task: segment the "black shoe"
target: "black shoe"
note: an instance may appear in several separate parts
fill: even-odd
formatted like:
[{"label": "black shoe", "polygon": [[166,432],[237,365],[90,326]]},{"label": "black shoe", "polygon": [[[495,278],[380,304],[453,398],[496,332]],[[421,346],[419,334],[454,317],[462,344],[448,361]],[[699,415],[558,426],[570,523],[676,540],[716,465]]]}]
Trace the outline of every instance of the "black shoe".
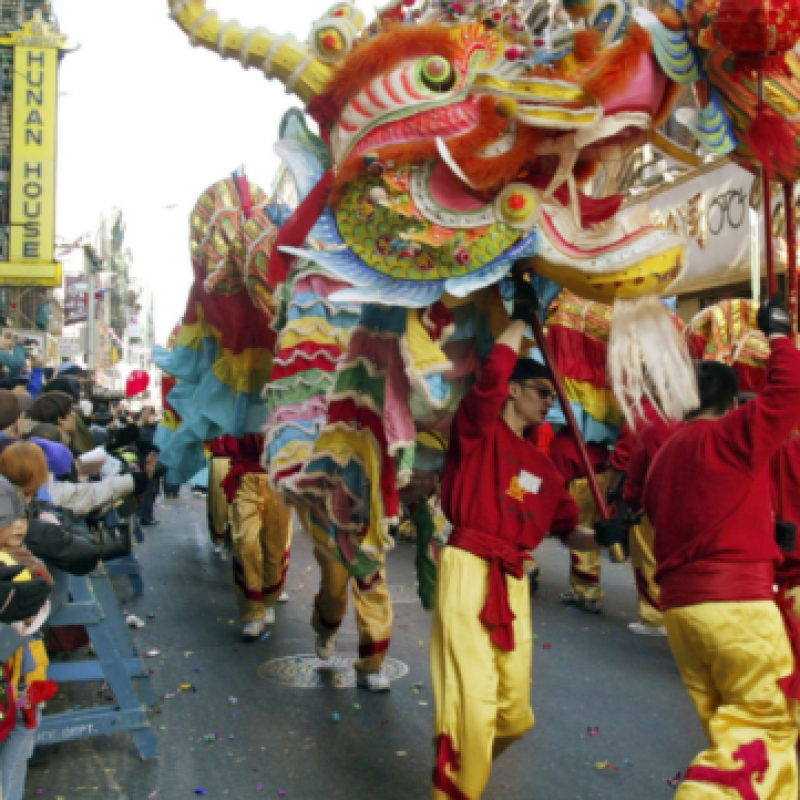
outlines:
[{"label": "black shoe", "polygon": [[159,524],[160,524],[160,522],[154,519],[148,519],[150,520],[142,519],[141,518],[140,523],[143,526],[155,526]]}]

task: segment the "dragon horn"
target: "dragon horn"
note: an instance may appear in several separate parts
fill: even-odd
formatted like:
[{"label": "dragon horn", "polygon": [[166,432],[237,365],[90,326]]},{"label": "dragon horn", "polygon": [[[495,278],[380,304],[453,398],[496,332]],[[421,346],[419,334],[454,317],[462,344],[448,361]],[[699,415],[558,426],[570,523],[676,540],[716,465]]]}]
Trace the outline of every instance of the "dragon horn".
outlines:
[{"label": "dragon horn", "polygon": [[278,36],[263,28],[248,30],[235,21],[221,22],[216,11],[206,9],[205,0],[168,0],[171,15],[189,38],[192,46],[201,45],[220,54],[224,58],[238,58],[244,67],[255,67],[262,70],[268,78],[276,78],[285,85],[287,92],[294,93],[307,103],[314,97],[322,93],[332,73],[332,68],[318,57],[307,45],[301,43],[292,35]]}]

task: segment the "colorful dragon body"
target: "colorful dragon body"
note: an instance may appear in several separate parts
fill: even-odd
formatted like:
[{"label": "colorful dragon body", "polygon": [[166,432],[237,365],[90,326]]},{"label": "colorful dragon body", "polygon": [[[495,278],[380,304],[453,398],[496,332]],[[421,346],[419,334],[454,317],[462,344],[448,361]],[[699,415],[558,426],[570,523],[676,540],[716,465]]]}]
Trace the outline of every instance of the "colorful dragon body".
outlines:
[{"label": "colorful dragon body", "polygon": [[[460,2],[392,3],[365,29],[361,13],[348,2],[337,3],[313,28],[308,45],[263,29],[247,30],[235,21],[224,22],[200,0],[170,0],[171,14],[193,42],[280,80],[304,101],[328,146],[330,165],[277,244],[269,269],[273,288],[287,280],[291,255],[313,261],[351,286],[336,293],[335,300],[426,309],[447,298],[464,298],[501,280],[519,262],[581,296],[610,303],[617,299],[635,301],[638,326],[660,312],[655,296],[669,294],[685,272],[680,236],[620,212],[623,196],[596,197],[580,189],[602,163],[611,172],[670,114],[680,86],[659,67],[649,35],[633,18],[626,0],[607,0],[572,10],[586,15],[583,29],[573,28],[562,10],[539,36],[528,26],[541,9],[530,2]],[[678,415],[697,399],[689,362],[679,339],[659,341],[669,327],[657,325],[643,341],[620,340],[618,383],[632,389],[642,385],[627,375],[648,361],[651,378],[669,371],[659,385],[667,413]],[[310,250],[302,246],[313,224],[320,249]],[[675,355],[670,364],[660,361],[665,352]]]},{"label": "colorful dragon body", "polygon": [[[257,342],[224,344],[232,314],[222,318],[213,358],[251,348],[256,359],[236,362],[248,377],[245,407],[267,418],[265,462],[274,485],[302,512],[307,528],[359,575],[371,572],[370,554],[390,545],[387,530],[403,499],[427,494],[437,478],[449,422],[508,316],[499,286],[516,263],[592,302],[615,303],[615,319],[605,342],[621,406],[595,386],[603,400],[591,419],[601,425],[636,406],[643,391],[642,364],[656,385],[666,413],[678,417],[697,400],[686,343],[657,297],[674,293],[687,276],[680,237],[622,209],[622,196],[597,197],[580,189],[602,164],[609,174],[665,120],[684,84],[707,85],[709,102],[693,125],[710,131],[705,139],[716,152],[740,146],[735,127],[692,42],[689,25],[676,14],[662,18],[631,10],[625,0],[565,4],[566,10],[584,19],[579,30],[561,9],[540,26],[543,3],[479,1],[392,2],[369,27],[353,4],[338,2],[314,27],[308,42],[223,21],[200,0],[169,0],[171,14],[193,42],[278,79],[303,100],[322,137],[311,136],[295,111],[292,135],[284,135],[277,148],[294,175],[301,203],[279,231],[273,226],[262,240],[257,303],[241,269],[218,285],[238,291],[215,299],[234,302]],[[201,348],[190,353],[195,375],[217,375],[229,390],[236,378]],[[182,341],[206,318],[206,269],[196,266],[195,318],[185,317]],[[246,430],[204,413],[202,424],[189,426],[195,439]],[[184,419],[201,386],[196,384],[170,402]],[[256,394],[269,381],[264,404]],[[240,208],[237,234],[245,237]]]},{"label": "colorful dragon body", "polygon": [[[757,169],[765,155],[765,145],[774,145],[779,130],[786,138],[780,159],[769,159],[776,178],[793,182],[800,178],[800,151],[797,145],[800,140],[800,59],[796,51],[786,54],[785,69],[771,71],[764,75],[764,114],[759,105],[758,76],[750,70],[737,68],[736,56],[721,44],[714,29],[719,0],[672,0],[673,9],[658,17],[646,9],[638,8],[633,11],[633,17],[650,35],[656,57],[662,70],[675,83],[692,86],[699,111],[680,110],[677,117],[710,152],[733,156],[741,166]],[[679,149],[671,149],[670,154],[682,159]]]},{"label": "colorful dragon body", "polygon": [[158,429],[156,443],[161,449],[161,459],[170,469],[169,482],[183,483],[205,466],[203,443],[226,433],[236,436],[260,432],[267,416],[262,391],[270,376],[277,334],[271,326],[278,305],[266,280],[270,253],[279,229],[270,217],[275,208],[268,208],[265,193],[241,176],[214,183],[201,197],[192,211],[190,244],[194,279],[180,329],[171,349],[154,348],[154,361],[175,383],[169,391],[170,416]]}]

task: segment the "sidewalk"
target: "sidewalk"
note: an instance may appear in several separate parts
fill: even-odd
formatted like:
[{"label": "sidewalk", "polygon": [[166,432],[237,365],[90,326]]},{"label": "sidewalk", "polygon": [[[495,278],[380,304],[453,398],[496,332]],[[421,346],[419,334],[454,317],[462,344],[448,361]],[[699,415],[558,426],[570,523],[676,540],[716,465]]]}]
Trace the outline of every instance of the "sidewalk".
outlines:
[{"label": "sidewalk", "polygon": [[[415,598],[412,546],[402,544],[389,557],[388,568],[396,615],[391,652],[394,681],[389,695],[373,695],[356,688],[336,688],[349,682],[347,670],[317,670],[301,656],[313,654],[314,636],[308,623],[319,576],[307,537],[295,535],[289,579],[290,604],[278,606],[277,622],[266,639],[250,646],[240,642],[229,561],[214,555],[206,533],[204,500],[191,497],[184,487],[181,499],[168,501],[157,512],[163,524],[146,530],[147,541],[136,550],[144,566],[145,596],[124,606],[149,623],[132,634],[141,652],[157,649],[162,655],[148,659],[157,696],[170,695],[152,717],[161,757],[142,763],[126,733],[36,749],[29,776],[25,800],[176,800],[200,795],[235,800],[282,797],[292,800],[423,800],[428,797],[432,762],[433,704],[428,669],[430,618]],[[605,615],[596,617],[562,607],[557,594],[567,588],[568,554],[553,541],[536,554],[543,569],[540,593],[532,603],[536,641],[533,694],[537,728],[498,762],[484,800],[668,800],[675,791],[668,783],[704,745],[704,735],[671,658],[666,640],[633,636],[625,628],[635,617],[635,593],[629,568],[609,565],[603,580],[608,592]],[[99,686],[65,686],[53,710],[107,703]],[[354,619],[349,615],[338,640],[338,655],[354,657],[357,643]],[[608,762],[619,770],[597,770],[597,762]],[[197,690],[176,693],[181,684],[192,684]],[[128,587],[120,583],[120,597],[131,597]]]}]

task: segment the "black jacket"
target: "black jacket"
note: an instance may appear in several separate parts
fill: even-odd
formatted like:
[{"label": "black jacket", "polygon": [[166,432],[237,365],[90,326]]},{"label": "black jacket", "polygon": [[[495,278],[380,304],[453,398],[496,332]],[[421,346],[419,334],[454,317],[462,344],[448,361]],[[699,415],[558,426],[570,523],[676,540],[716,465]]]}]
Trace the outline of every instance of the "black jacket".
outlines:
[{"label": "black jacket", "polygon": [[100,544],[87,528],[85,534],[73,532],[59,525],[33,519],[28,522],[28,531],[25,541],[25,546],[48,566],[53,566],[67,573],[80,576],[88,574],[96,568],[102,556]]}]

